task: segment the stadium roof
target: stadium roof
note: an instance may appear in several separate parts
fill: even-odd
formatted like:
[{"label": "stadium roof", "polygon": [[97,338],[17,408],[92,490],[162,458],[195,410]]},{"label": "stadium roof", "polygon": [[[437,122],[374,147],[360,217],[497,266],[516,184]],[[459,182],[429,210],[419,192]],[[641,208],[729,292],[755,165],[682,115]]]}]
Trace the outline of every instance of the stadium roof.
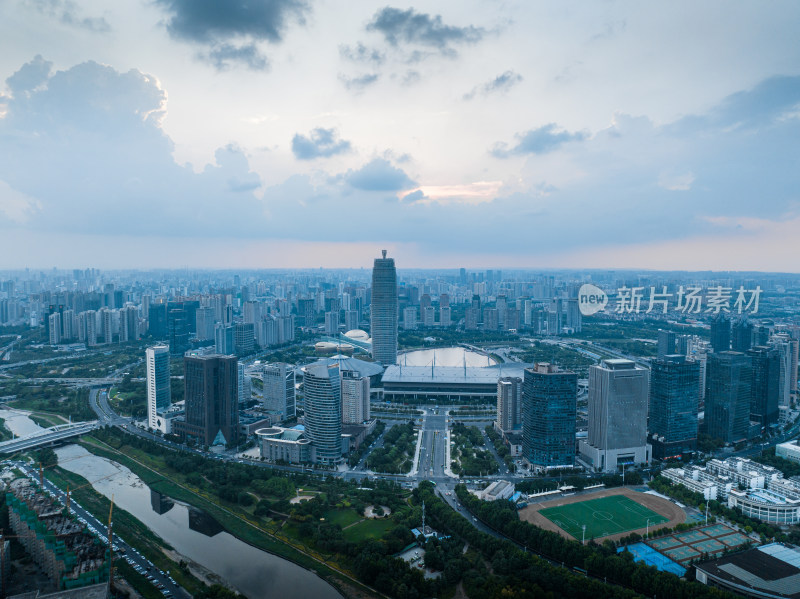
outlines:
[{"label": "stadium roof", "polygon": [[340,371],[345,370],[358,372],[361,377],[371,377],[383,373],[383,368],[380,364],[342,355],[337,355],[327,358],[322,358],[312,365],[325,365],[326,367],[333,364],[338,364]]},{"label": "stadium roof", "polygon": [[532,364],[522,363],[506,363],[483,367],[421,366],[413,366],[391,365],[386,368],[382,379],[385,385],[387,382],[410,383],[440,383],[463,384],[496,384],[501,377],[523,377],[525,368],[532,367]]}]

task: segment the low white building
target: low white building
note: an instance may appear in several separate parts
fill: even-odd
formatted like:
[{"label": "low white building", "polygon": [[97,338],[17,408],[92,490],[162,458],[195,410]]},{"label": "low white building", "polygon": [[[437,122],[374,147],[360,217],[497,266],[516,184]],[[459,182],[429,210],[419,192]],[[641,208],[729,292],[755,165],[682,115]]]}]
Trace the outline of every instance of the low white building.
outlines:
[{"label": "low white building", "polygon": [[485,489],[478,494],[479,498],[485,501],[494,501],[500,499],[510,499],[514,493],[515,487],[513,483],[501,480],[493,482]]},{"label": "low white building", "polygon": [[795,462],[800,462],[800,445],[798,445],[798,440],[795,440],[776,445],[775,452],[776,450],[776,456]]},{"label": "low white building", "polygon": [[661,475],[675,484],[679,484],[695,492],[701,493],[706,500],[716,499],[727,503],[729,508],[739,508],[746,516],[766,522],[781,525],[795,524],[800,522],[800,478],[784,479],[782,473],[776,469],[744,458],[732,457],[723,461],[715,459],[708,462],[704,468],[694,467],[667,469]]},{"label": "low white building", "polygon": [[677,468],[668,469],[661,472],[661,475],[675,484],[681,485],[694,492],[702,494],[705,500],[717,499],[719,492],[718,487],[718,483],[713,477],[709,477],[704,471],[698,468],[689,467],[685,469]]}]

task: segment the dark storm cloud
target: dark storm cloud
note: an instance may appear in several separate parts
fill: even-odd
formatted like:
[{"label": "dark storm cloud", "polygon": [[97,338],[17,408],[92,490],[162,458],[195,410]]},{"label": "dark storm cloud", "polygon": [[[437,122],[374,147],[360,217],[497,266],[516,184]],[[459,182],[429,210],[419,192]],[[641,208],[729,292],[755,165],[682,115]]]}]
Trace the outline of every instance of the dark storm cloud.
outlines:
[{"label": "dark storm cloud", "polygon": [[218,70],[223,71],[228,70],[232,67],[234,63],[240,63],[252,70],[260,71],[265,70],[269,67],[269,63],[267,59],[253,43],[241,46],[237,46],[225,43],[214,46],[207,54],[200,53],[200,57],[208,62]]},{"label": "dark storm cloud", "polygon": [[338,135],[335,129],[316,128],[307,136],[298,133],[293,137],[292,144],[292,151],[296,158],[300,160],[310,160],[322,157],[328,157],[350,151],[351,145],[349,141],[338,139]]},{"label": "dark storm cloud", "polygon": [[507,158],[514,155],[535,154],[545,154],[556,149],[565,143],[575,141],[582,141],[588,136],[582,132],[571,133],[563,130],[558,130],[556,124],[551,123],[536,129],[516,135],[517,143],[511,147],[504,143],[498,143],[491,149],[491,154],[498,158]]},{"label": "dark storm cloud", "polygon": [[380,32],[389,44],[396,46],[403,44],[413,44],[434,47],[442,51],[452,52],[451,44],[471,44],[480,41],[485,34],[484,29],[472,26],[460,27],[445,24],[440,15],[432,16],[428,14],[416,12],[413,8],[403,10],[387,6],[377,12],[367,26],[367,30]]},{"label": "dark storm cloud", "polygon": [[380,158],[376,158],[371,161],[356,171],[349,171],[344,178],[350,186],[357,189],[367,191],[398,191],[416,186],[415,182],[402,170],[391,165],[390,161]]},{"label": "dark storm cloud", "polygon": [[255,39],[279,43],[291,19],[296,19],[302,24],[309,5],[304,0],[227,0],[223,2],[216,0],[156,0],[157,4],[162,6],[172,15],[167,24],[169,32],[175,37],[201,43],[215,42],[240,36],[249,36]]},{"label": "dark storm cloud", "polygon": [[285,31],[291,22],[305,23],[305,16],[310,8],[305,0],[227,0],[223,2],[216,0],[156,0],[170,15],[166,25],[170,35],[177,39],[209,46],[209,52],[198,54],[217,68],[226,69],[234,62],[239,62],[254,70],[264,70],[268,65],[268,60],[256,47],[256,42],[264,41],[272,43],[282,42]]},{"label": "dark storm cloud", "polygon": [[31,3],[37,10],[43,14],[59,20],[64,24],[80,28],[99,33],[106,33],[112,29],[104,17],[83,17],[79,15],[76,3],[71,0],[35,0]]},{"label": "dark storm cloud", "polygon": [[512,70],[508,70],[503,73],[492,80],[474,88],[469,92],[463,96],[463,100],[471,100],[479,93],[484,96],[499,92],[505,92],[523,80],[522,76]]}]

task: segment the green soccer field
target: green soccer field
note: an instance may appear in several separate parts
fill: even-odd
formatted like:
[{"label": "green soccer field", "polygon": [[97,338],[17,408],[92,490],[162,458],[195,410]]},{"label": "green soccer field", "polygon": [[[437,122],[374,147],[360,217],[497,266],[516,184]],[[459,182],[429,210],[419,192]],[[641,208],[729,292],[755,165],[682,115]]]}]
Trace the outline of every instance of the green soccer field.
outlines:
[{"label": "green soccer field", "polygon": [[603,537],[647,527],[648,518],[650,527],[668,522],[668,519],[622,495],[614,495],[606,497],[540,510],[540,513],[574,538],[580,541],[583,534],[582,525],[586,526],[585,537],[587,541],[592,538],[599,539]]}]

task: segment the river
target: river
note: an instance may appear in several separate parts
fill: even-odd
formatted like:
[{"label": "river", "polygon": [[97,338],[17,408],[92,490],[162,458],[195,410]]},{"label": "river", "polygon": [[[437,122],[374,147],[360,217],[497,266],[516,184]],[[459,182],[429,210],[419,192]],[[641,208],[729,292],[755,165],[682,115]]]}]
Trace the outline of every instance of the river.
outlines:
[{"label": "river", "polygon": [[115,504],[133,515],[181,554],[220,576],[236,590],[251,599],[278,597],[282,599],[341,599],[341,594],[314,573],[282,558],[255,548],[224,532],[215,520],[201,511],[170,500],[153,492],[142,480],[127,468],[110,460],[92,454],[79,445],[67,445],[56,450],[61,467],[94,482],[92,486],[99,492],[109,498],[113,495]]},{"label": "river", "polygon": [[24,436],[44,430],[27,416],[30,412],[22,410],[18,410],[4,406],[0,411],[0,418],[4,419],[6,428],[17,436]]}]

